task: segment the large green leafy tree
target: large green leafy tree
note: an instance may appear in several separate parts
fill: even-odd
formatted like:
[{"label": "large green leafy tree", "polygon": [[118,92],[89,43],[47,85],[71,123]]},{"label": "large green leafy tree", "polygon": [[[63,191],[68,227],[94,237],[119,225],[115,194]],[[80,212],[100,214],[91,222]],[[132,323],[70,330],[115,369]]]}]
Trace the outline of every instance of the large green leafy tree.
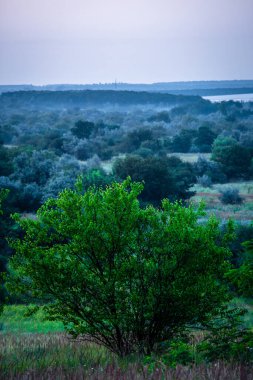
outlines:
[{"label": "large green leafy tree", "polygon": [[199,148],[200,152],[210,152],[211,150],[211,146],[213,142],[217,136],[217,134],[212,131],[209,127],[204,125],[204,126],[199,127],[196,138],[194,141],[195,145]]},{"label": "large green leafy tree", "polygon": [[234,138],[230,137],[218,136],[214,141],[212,147],[212,158],[213,160],[218,162],[223,163],[224,150],[225,151],[226,151],[230,149],[232,147],[237,145],[237,141]]},{"label": "large green leafy tree", "polygon": [[227,176],[229,178],[249,178],[252,155],[252,151],[246,147],[239,144],[231,138],[225,138],[219,137],[213,142],[212,155],[212,159],[220,163],[223,167],[223,171]]},{"label": "large green leafy tree", "polygon": [[147,353],[153,351],[157,343],[174,338],[191,326],[206,324],[210,319],[219,314],[228,298],[227,286],[224,281],[224,275],[228,266],[227,259],[231,253],[221,243],[217,220],[211,219],[205,224],[198,223],[198,216],[203,214],[203,210],[196,211],[191,207],[185,208],[179,203],[164,201],[162,209],[157,209],[152,206],[142,209],[137,198],[142,190],[142,185],[127,180],[120,184],[116,182],[104,190],[91,188],[83,194],[81,180],[76,190],[65,190],[55,199],[48,200],[38,211],[36,220],[18,219],[19,223],[25,232],[24,238],[11,242],[16,252],[10,263],[10,273],[7,279],[7,287],[10,292],[37,299],[46,304],[46,310],[51,317],[62,321],[70,333],[102,344],[121,356],[134,352]]},{"label": "large green leafy tree", "polygon": [[195,130],[189,129],[190,130],[184,129],[182,129],[178,135],[177,135],[173,138],[171,147],[173,152],[181,152],[185,153],[189,152],[190,148],[191,148],[192,142],[194,138],[197,134]]},{"label": "large green leafy tree", "polygon": [[71,133],[79,139],[83,139],[87,138],[87,140],[95,129],[95,124],[92,122],[79,120],[79,121],[76,122],[73,128],[71,128]]},{"label": "large green leafy tree", "polygon": [[140,148],[142,142],[147,141],[149,141],[153,139],[153,134],[151,130],[149,129],[137,129],[133,131],[129,133],[128,133],[124,140],[123,145],[123,150],[127,152],[132,152],[137,149]]},{"label": "large green leafy tree", "polygon": [[187,163],[183,163],[178,157],[151,157],[143,158],[139,156],[127,156],[126,158],[117,160],[113,167],[113,171],[116,176],[121,179],[125,179],[128,175],[135,181],[144,181],[145,187],[143,191],[140,195],[140,198],[143,203],[151,202],[155,205],[159,205],[162,199],[167,198],[171,200],[180,199],[186,199],[194,194],[188,190],[196,180],[191,165]]}]

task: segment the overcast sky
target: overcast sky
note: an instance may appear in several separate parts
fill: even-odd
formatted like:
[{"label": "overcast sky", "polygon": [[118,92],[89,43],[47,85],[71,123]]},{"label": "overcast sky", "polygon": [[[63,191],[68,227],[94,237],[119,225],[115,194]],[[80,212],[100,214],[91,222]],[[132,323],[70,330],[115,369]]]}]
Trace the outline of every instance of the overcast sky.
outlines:
[{"label": "overcast sky", "polygon": [[21,84],[77,83],[120,82],[143,83],[173,81],[239,79],[253,79],[253,0],[0,0],[0,84]]}]

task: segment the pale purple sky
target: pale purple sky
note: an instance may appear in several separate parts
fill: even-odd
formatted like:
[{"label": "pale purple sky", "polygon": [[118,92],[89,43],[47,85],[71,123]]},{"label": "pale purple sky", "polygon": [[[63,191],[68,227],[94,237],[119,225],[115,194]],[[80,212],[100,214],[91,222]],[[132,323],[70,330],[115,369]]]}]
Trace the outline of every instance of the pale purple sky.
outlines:
[{"label": "pale purple sky", "polygon": [[92,83],[117,81],[121,82],[144,83],[172,81],[237,79],[253,79],[253,0],[0,0],[0,84],[16,84],[27,83],[38,84],[61,83]]}]

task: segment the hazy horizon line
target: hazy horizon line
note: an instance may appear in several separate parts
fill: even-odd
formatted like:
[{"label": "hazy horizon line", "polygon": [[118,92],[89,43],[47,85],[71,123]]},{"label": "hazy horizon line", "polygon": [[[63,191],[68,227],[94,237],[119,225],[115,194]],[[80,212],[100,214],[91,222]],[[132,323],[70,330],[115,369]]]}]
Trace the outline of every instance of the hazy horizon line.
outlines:
[{"label": "hazy horizon line", "polygon": [[180,83],[184,83],[215,82],[232,82],[249,81],[253,81],[253,78],[249,79],[250,78],[244,78],[240,79],[214,79],[192,80],[182,80],[168,81],[146,82],[129,82],[119,81],[115,80],[111,82],[87,82],[83,83],[79,82],[72,82],[44,83],[0,83],[0,86],[38,86],[42,87],[44,86],[69,85],[80,85],[84,86],[89,85],[110,85],[114,84],[121,85],[119,84],[128,85],[148,85],[167,84]]}]

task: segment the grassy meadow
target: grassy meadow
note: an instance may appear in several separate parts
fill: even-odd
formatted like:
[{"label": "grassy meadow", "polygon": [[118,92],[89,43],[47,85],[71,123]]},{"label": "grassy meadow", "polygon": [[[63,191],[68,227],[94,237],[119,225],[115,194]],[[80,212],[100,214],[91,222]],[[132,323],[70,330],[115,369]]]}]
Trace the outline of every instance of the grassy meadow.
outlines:
[{"label": "grassy meadow", "polygon": [[194,163],[197,162],[197,161],[199,157],[200,156],[208,160],[210,159],[211,155],[211,153],[176,153],[170,153],[169,152],[168,157],[173,156],[175,156],[179,158],[184,162]]},{"label": "grassy meadow", "polygon": [[[226,220],[230,218],[240,222],[245,222],[250,223],[253,219],[253,181],[244,181],[240,182],[221,184],[215,184],[210,187],[203,187],[197,184],[192,187],[191,190],[195,191],[195,195],[191,199],[191,201],[197,204],[201,201],[205,201],[207,215],[215,214],[220,220]],[[242,197],[243,201],[241,204],[223,204],[220,199],[220,191],[229,187],[237,188],[241,197]]]}]

